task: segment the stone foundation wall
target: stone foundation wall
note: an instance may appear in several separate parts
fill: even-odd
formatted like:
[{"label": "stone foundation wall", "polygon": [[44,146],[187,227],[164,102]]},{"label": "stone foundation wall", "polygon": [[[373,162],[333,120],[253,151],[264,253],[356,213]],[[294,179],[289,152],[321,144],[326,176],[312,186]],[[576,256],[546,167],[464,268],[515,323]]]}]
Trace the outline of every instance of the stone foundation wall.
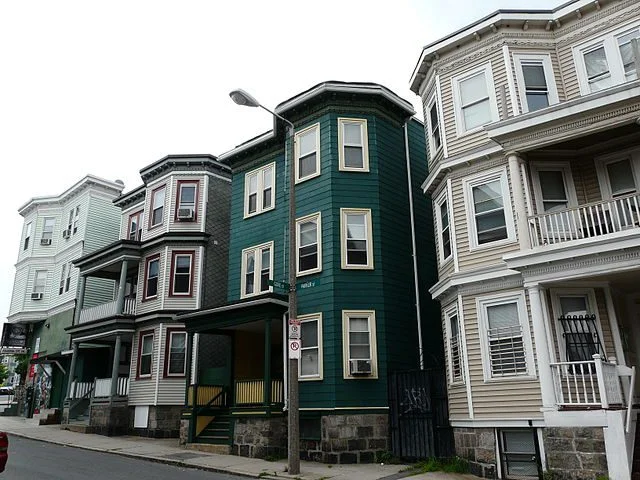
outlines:
[{"label": "stone foundation wall", "polygon": [[337,464],[371,463],[375,462],[377,453],[388,451],[389,422],[387,414],[359,414],[357,415],[328,415],[322,417],[321,432],[322,437],[321,442],[302,442],[301,447],[301,458],[307,460],[321,461],[326,463]]},{"label": "stone foundation wall", "polygon": [[94,433],[108,436],[121,435],[125,435],[129,432],[130,415],[129,408],[125,405],[95,404],[91,406],[90,415],[90,425]]},{"label": "stone foundation wall", "polygon": [[549,427],[542,430],[544,446],[546,456],[547,468],[554,479],[573,480],[593,479],[600,475],[606,475],[608,470],[605,450],[604,435],[603,429],[599,427]]},{"label": "stone foundation wall", "polygon": [[188,442],[188,435],[190,420],[190,418],[187,418],[181,417],[179,427],[179,445],[186,445]]},{"label": "stone foundation wall", "polygon": [[273,417],[269,418],[237,418],[235,422],[232,454],[246,457],[259,458],[273,457],[286,458],[287,454],[287,421],[286,417]]},{"label": "stone foundation wall", "polygon": [[489,478],[497,478],[497,467],[495,435],[493,428],[454,428],[454,435],[455,447],[457,456],[466,459],[469,463],[470,473],[480,477]]},{"label": "stone foundation wall", "polygon": [[178,405],[168,405],[164,406],[150,406],[148,420],[147,428],[133,428],[134,412],[134,408],[130,408],[130,423],[129,425],[131,433],[135,435],[154,438],[178,438],[180,434],[180,424],[182,412],[185,407]]}]

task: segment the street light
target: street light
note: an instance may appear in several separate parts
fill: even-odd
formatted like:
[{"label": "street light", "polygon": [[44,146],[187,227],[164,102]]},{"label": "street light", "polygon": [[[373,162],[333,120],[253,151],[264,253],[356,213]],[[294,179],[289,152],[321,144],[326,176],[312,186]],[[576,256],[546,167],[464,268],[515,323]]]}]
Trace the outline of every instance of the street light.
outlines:
[{"label": "street light", "polygon": [[[294,155],[295,150],[294,141],[294,124],[285,118],[261,105],[253,96],[241,89],[233,90],[229,95],[235,103],[242,106],[260,107],[288,125],[287,131],[290,142],[289,163],[289,213],[288,217],[289,229],[289,260],[288,264],[289,276],[289,291],[288,295],[289,313],[289,321],[297,318],[296,271],[296,245],[295,222],[296,215],[295,202],[295,194]],[[288,372],[288,473],[294,475],[300,474],[299,435],[299,404],[298,381],[298,360],[290,358]],[[287,150],[285,145],[285,160]]]}]

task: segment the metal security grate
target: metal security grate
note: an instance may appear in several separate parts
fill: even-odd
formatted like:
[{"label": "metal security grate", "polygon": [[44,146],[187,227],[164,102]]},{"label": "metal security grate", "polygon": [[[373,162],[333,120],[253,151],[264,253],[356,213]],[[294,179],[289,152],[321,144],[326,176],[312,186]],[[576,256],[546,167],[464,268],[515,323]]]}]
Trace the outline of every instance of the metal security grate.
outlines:
[{"label": "metal security grate", "polygon": [[601,342],[596,325],[596,315],[592,314],[590,315],[572,315],[562,316],[558,319],[563,329],[563,335],[565,342],[565,346],[567,357],[567,361],[588,361],[592,360],[594,354],[600,354],[605,361],[604,351]]},{"label": "metal security grate", "polygon": [[489,353],[492,376],[503,376],[523,374],[527,374],[527,365],[522,330],[521,325],[512,325],[514,326],[499,327],[488,330]]},{"label": "metal security grate", "polygon": [[503,467],[506,474],[506,478],[538,478],[539,474],[538,456],[536,449],[535,431],[532,429],[515,429],[511,430],[503,430],[501,437],[502,442],[501,455]]}]

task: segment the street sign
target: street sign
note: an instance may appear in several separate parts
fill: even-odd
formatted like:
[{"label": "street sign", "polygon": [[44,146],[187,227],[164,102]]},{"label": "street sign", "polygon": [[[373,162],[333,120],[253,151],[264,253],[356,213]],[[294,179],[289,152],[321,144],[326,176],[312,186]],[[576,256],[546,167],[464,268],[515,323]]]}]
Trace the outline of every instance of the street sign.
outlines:
[{"label": "street sign", "polygon": [[315,280],[303,282],[299,282],[296,286],[297,288],[302,289],[307,289],[313,287],[320,284],[320,281],[321,280],[317,279]]},{"label": "street sign", "polygon": [[289,358],[292,359],[300,359],[301,341],[297,339],[292,339],[290,340],[289,341]]},{"label": "street sign", "polygon": [[290,284],[286,282],[277,280],[268,280],[268,284],[273,287],[285,290],[289,290],[290,286]]},{"label": "street sign", "polygon": [[289,333],[288,338],[291,339],[300,339],[300,327],[299,323],[297,324],[289,324]]}]

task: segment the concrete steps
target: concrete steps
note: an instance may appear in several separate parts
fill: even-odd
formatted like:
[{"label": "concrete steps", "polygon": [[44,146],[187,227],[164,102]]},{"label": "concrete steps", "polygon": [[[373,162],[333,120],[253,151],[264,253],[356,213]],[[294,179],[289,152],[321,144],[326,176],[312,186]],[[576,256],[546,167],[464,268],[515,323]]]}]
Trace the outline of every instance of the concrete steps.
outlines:
[{"label": "concrete steps", "polygon": [[38,420],[38,425],[45,425],[60,424],[61,414],[60,409],[54,408],[48,409],[43,410],[37,414],[34,414],[33,418]]}]

